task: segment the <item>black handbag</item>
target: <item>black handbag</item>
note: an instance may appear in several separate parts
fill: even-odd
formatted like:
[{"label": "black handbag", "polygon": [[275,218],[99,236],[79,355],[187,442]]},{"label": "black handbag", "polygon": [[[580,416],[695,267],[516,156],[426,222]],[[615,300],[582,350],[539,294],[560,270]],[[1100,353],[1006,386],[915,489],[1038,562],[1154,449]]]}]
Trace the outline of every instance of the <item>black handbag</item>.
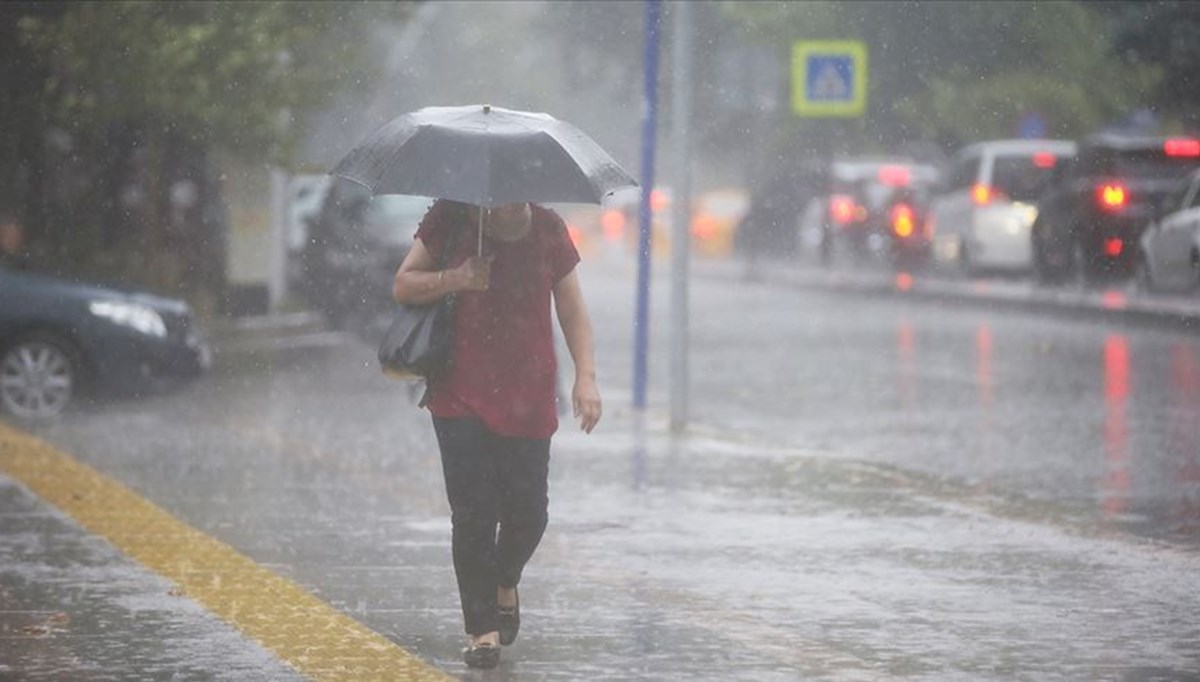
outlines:
[{"label": "black handbag", "polygon": [[393,377],[430,380],[441,374],[448,364],[450,347],[453,341],[453,296],[448,296],[438,302],[425,305],[400,305],[379,348],[378,357],[383,371]]},{"label": "black handbag", "polygon": [[[433,303],[418,305],[400,304],[378,350],[378,357],[382,370],[390,376],[406,379],[425,379],[427,387],[447,370],[449,365],[453,339],[455,295],[450,294]],[[450,255],[453,251],[459,228],[455,219],[451,224],[451,231],[440,259],[439,268],[444,269]]]}]

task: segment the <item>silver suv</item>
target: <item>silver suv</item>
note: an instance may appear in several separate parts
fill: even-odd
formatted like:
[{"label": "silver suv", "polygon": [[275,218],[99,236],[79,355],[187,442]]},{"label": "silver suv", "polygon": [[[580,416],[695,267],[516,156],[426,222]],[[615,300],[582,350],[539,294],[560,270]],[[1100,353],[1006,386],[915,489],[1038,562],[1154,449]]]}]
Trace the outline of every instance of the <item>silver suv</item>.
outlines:
[{"label": "silver suv", "polygon": [[1000,140],[974,144],[963,149],[956,157],[947,176],[946,190],[932,202],[929,220],[934,241],[935,257],[943,261],[958,262],[968,274],[981,269],[1028,270],[1032,265],[1030,231],[1037,214],[1037,203],[1054,168],[1062,161],[1076,155],[1075,142],[1058,140]]}]

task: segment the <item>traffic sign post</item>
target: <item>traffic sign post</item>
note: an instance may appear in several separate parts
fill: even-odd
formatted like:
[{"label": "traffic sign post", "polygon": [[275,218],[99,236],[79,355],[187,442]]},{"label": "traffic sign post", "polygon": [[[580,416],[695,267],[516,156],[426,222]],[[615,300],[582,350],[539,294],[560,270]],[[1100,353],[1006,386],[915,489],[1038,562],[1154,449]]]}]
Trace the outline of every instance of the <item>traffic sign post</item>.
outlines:
[{"label": "traffic sign post", "polygon": [[858,41],[799,41],[792,44],[792,106],[794,114],[803,118],[853,118],[862,116],[865,111],[867,96],[867,50],[865,44]]}]

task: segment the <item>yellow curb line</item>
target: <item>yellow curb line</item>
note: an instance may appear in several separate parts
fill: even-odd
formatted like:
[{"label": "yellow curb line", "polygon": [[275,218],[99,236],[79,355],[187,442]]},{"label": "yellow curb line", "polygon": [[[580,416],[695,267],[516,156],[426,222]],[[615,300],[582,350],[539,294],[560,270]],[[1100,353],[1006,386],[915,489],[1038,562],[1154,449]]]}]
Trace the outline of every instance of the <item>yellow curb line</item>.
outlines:
[{"label": "yellow curb line", "polygon": [[232,548],[174,518],[169,513],[114,480],[36,438],[0,423],[0,470],[20,482],[41,498],[63,511],[90,532],[100,536],[149,569],[178,584],[184,594],[265,647],[302,674],[314,680],[444,681],[453,679],[320,600],[292,582],[274,574]]}]

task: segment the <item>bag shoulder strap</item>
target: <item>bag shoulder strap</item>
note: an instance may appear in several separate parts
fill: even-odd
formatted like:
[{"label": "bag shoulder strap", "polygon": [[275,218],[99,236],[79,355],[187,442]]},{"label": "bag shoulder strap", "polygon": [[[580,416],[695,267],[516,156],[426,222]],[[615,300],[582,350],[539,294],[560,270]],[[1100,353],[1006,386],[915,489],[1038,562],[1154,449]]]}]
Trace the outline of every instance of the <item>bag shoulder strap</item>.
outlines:
[{"label": "bag shoulder strap", "polygon": [[[465,205],[455,202],[452,206],[454,210],[450,215],[449,233],[439,258],[438,268],[443,269],[449,264],[449,260],[457,243],[457,239],[461,232],[460,222],[465,222],[468,216]],[[431,398],[436,377],[426,379],[424,390],[418,402],[418,408],[425,408]],[[444,302],[448,307],[453,308],[455,294],[448,294]]]}]

